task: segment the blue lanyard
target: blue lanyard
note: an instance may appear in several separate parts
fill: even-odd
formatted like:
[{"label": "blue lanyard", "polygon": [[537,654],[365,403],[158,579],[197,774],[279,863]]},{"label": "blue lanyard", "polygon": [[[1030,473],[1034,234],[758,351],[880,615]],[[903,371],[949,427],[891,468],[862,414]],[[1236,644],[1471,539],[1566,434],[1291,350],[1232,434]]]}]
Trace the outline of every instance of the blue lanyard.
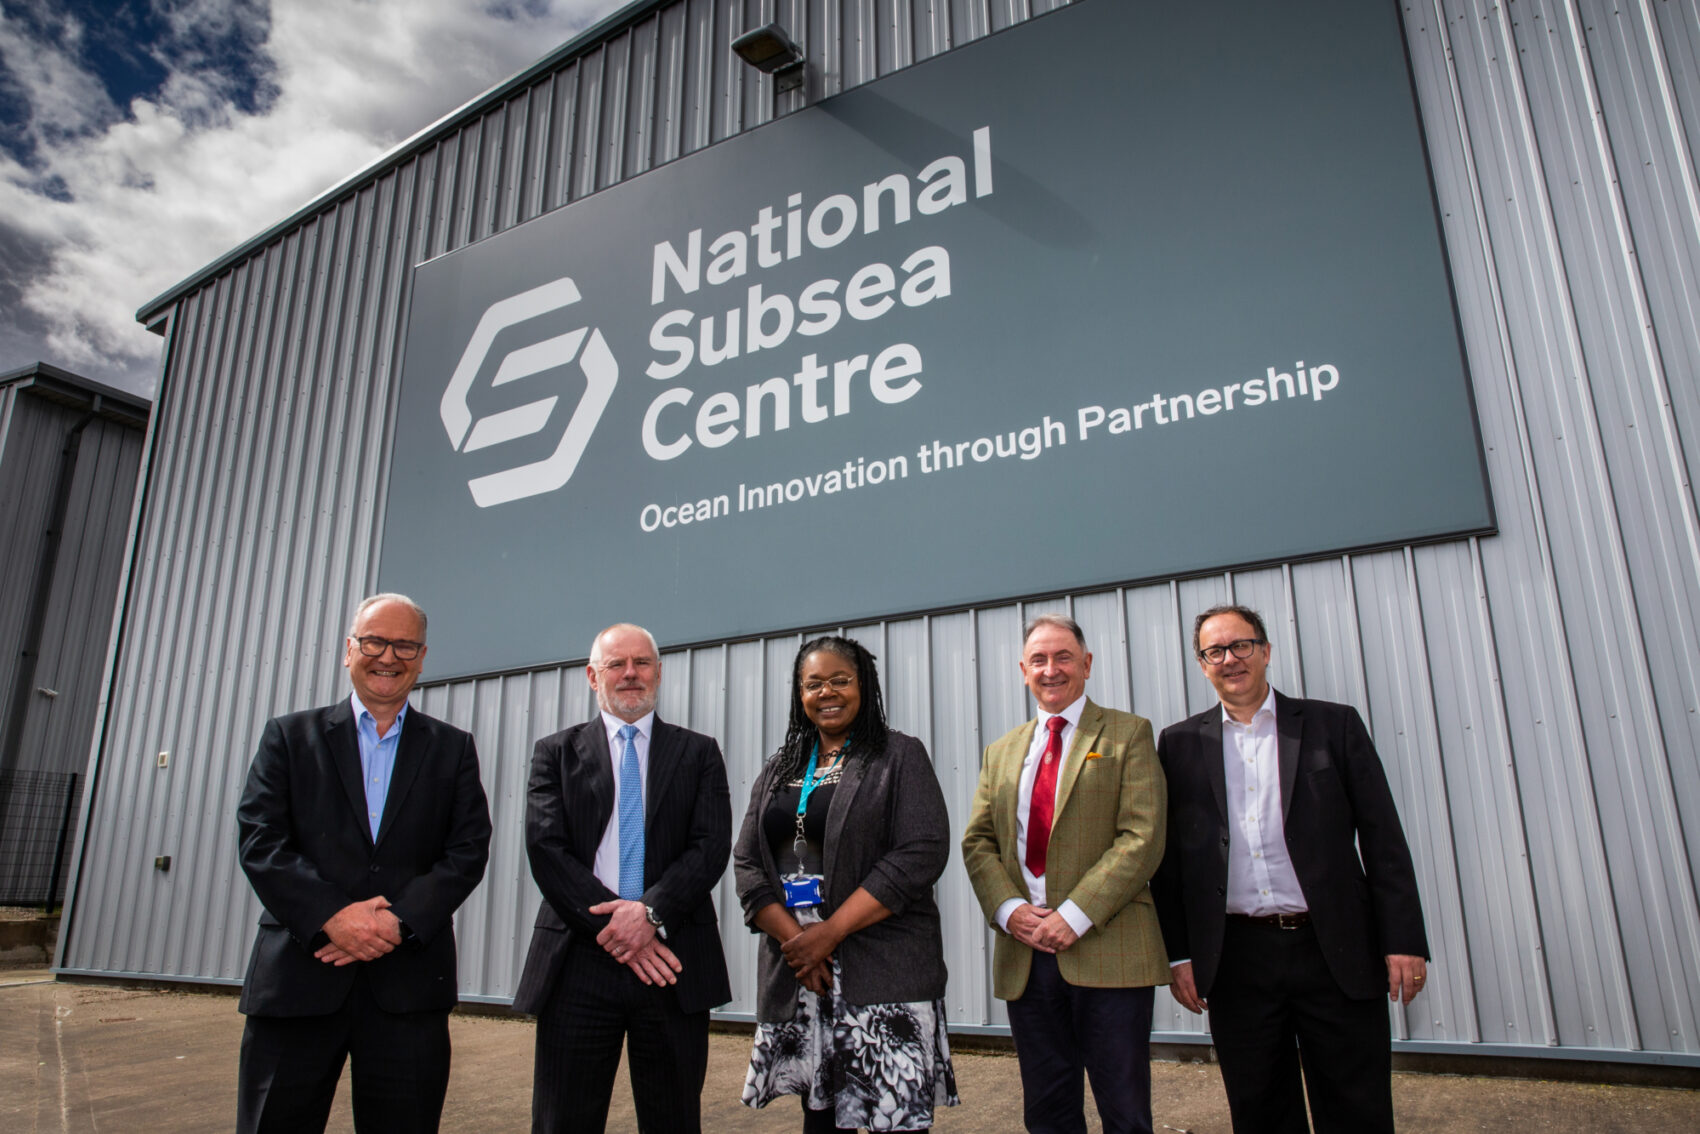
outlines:
[{"label": "blue lanyard", "polygon": [[[819,743],[818,737],[812,748],[808,766],[801,787],[799,801],[796,814],[800,820],[805,816],[809,799],[814,790],[821,784],[830,770],[824,770],[816,777],[816,768],[819,755]],[[849,745],[847,740],[840,751],[839,760],[841,761],[847,756]]]}]

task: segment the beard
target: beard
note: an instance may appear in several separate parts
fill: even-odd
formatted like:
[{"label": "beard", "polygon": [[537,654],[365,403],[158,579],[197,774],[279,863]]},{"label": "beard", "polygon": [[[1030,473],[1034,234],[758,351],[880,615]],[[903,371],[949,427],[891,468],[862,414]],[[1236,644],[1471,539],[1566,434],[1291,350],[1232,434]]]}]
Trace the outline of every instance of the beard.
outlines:
[{"label": "beard", "polygon": [[609,688],[605,686],[598,690],[598,702],[601,709],[622,719],[635,720],[653,711],[657,701],[658,688]]}]

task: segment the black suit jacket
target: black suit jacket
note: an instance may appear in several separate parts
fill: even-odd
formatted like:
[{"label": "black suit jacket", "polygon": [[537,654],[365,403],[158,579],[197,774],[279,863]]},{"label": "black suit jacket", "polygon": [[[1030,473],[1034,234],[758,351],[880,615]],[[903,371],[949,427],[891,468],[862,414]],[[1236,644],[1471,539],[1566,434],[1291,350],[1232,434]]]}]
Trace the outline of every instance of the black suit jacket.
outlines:
[{"label": "black suit jacket", "polygon": [[[410,707],[405,717],[377,840],[371,838],[352,706],[346,698],[330,706],[275,718],[266,724],[238,809],[240,863],[264,906],[240,1002],[242,1012],[270,1016],[304,1016],[331,1013],[344,1002],[358,970],[363,970],[378,1005],[391,1013],[446,1009],[458,1002],[452,915],[484,876],[491,826],[473,739],[469,734]],[[338,967],[318,961],[312,953],[328,941],[321,928],[343,906],[382,894],[411,935],[401,946],[378,960]]]},{"label": "black suit jacket", "polygon": [[[653,908],[667,931],[666,943],[683,967],[673,988],[681,1012],[705,1011],[732,999],[712,895],[730,855],[732,809],[722,753],[714,739],[655,719],[649,750],[645,810],[644,903]],[[547,1004],[574,934],[593,940],[610,918],[590,915],[589,907],[619,897],[594,875],[595,852],[614,809],[614,770],[601,714],[591,720],[536,741],[528,790],[526,840],[531,870],[543,897],[514,1004],[518,1010],[538,1015]]]},{"label": "black suit jacket", "polygon": [[[1386,954],[1428,955],[1413,864],[1381,763],[1361,718],[1352,707],[1321,701],[1289,698],[1276,692],[1276,719],[1285,842],[1331,974],[1349,998],[1364,999],[1387,994]],[[1220,704],[1164,730],[1157,749],[1169,784],[1169,828],[1165,859],[1152,885],[1169,956],[1191,959],[1198,993],[1207,998],[1218,973],[1224,932],[1229,840]]]}]

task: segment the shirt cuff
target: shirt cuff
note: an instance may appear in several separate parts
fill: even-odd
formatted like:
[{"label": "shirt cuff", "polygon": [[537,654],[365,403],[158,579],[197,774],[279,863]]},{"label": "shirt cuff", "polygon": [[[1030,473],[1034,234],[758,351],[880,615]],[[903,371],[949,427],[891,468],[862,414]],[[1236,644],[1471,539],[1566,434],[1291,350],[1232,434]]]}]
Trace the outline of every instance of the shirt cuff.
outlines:
[{"label": "shirt cuff", "polygon": [[1014,910],[1027,903],[1021,898],[1010,898],[1000,905],[995,914],[995,920],[999,929],[1006,933],[1008,932],[1008,921]]},{"label": "shirt cuff", "polygon": [[1171,969],[1172,969],[1182,964],[1190,964],[1190,958],[1180,958],[1182,959],[1171,960],[1170,965]]},{"label": "shirt cuff", "polygon": [[1086,932],[1092,928],[1093,924],[1091,920],[1077,904],[1070,899],[1064,901],[1057,911],[1072,928],[1077,937],[1084,936]]}]

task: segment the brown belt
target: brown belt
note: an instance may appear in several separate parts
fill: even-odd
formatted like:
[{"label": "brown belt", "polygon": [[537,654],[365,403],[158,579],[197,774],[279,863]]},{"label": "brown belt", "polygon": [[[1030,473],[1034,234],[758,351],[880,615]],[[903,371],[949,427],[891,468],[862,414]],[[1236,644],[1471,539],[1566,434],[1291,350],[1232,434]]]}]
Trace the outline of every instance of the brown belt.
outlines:
[{"label": "brown belt", "polygon": [[1310,923],[1310,916],[1308,912],[1262,915],[1227,914],[1228,919],[1237,921],[1286,930],[1292,930],[1304,927]]}]

